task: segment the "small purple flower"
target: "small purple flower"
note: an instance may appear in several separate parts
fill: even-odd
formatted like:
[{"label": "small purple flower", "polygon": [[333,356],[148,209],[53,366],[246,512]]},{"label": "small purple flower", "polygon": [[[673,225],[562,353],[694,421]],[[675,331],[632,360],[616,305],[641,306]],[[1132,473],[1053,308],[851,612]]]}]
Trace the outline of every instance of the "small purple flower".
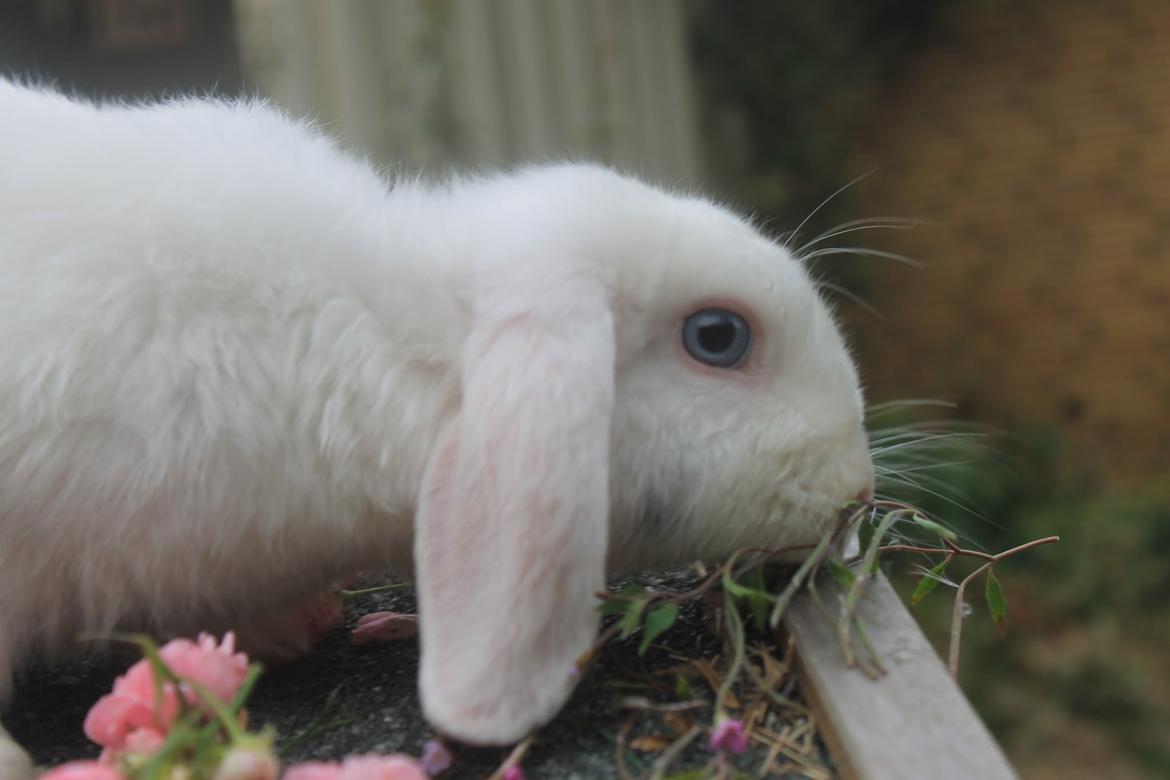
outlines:
[{"label": "small purple flower", "polygon": [[428,740],[423,747],[420,763],[428,775],[434,776],[444,772],[452,765],[452,756],[446,746],[438,740]]},{"label": "small purple flower", "polygon": [[515,765],[508,768],[503,775],[503,780],[526,780],[523,771],[520,766]]},{"label": "small purple flower", "polygon": [[709,745],[710,749],[714,751],[726,750],[736,754],[745,752],[748,747],[748,739],[742,720],[727,718],[721,718],[717,722],[711,734]]}]

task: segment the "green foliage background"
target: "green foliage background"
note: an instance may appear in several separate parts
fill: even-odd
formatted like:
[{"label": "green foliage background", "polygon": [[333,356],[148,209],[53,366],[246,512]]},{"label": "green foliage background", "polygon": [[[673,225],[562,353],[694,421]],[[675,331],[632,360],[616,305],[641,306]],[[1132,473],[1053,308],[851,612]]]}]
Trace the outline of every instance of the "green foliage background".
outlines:
[{"label": "green foliage background", "polygon": [[[895,78],[930,35],[941,12],[949,6],[973,0],[820,0],[813,2],[786,0],[728,3],[715,0],[692,2],[692,49],[702,94],[702,116],[716,173],[730,190],[785,230],[794,227],[828,195],[859,174],[850,168],[850,150],[858,119],[870,104],[874,88]],[[825,225],[836,216],[849,214],[847,196],[827,206],[813,224]]]}]

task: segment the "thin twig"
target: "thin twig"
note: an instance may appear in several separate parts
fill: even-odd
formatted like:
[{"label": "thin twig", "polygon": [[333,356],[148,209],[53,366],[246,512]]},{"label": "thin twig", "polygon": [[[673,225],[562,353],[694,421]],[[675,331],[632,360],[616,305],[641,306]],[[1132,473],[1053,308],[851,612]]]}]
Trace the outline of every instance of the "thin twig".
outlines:
[{"label": "thin twig", "polygon": [[679,702],[661,703],[652,701],[643,697],[627,697],[622,699],[617,703],[619,708],[624,709],[640,710],[660,712],[682,712],[702,708],[708,706],[709,702],[705,700],[694,700]]},{"label": "thin twig", "polygon": [[528,735],[525,739],[518,743],[504,761],[489,778],[489,780],[502,780],[509,769],[519,765],[530,748],[535,738],[535,732]]},{"label": "thin twig", "polygon": [[724,704],[738,676],[745,659],[745,642],[743,624],[730,593],[725,596],[725,615],[729,632],[732,642],[732,662],[716,695],[716,711],[721,713],[725,709]]},{"label": "thin twig", "polygon": [[896,544],[881,547],[880,552],[885,553],[908,552],[939,555],[958,555],[966,557],[972,557],[992,562],[996,560],[995,556],[981,551],[961,548],[935,548]]},{"label": "thin twig", "polygon": [[872,679],[878,679],[886,674],[886,670],[884,666],[881,662],[880,657],[868,636],[863,624],[858,616],[854,616],[853,621],[853,627],[854,633],[867,653],[869,659],[867,663],[872,664],[872,670],[868,667],[863,667],[863,671]]},{"label": "thin twig", "polygon": [[676,739],[660,756],[654,763],[648,780],[662,780],[666,772],[670,767],[702,731],[702,727],[695,725],[685,733]]},{"label": "thin twig", "polygon": [[854,667],[855,661],[852,646],[851,629],[856,612],[856,608],[866,584],[870,580],[878,558],[881,540],[898,518],[899,514],[904,514],[906,510],[887,512],[878,526],[868,548],[864,553],[860,567],[861,573],[856,575],[844,599],[837,623],[837,631],[845,657],[847,666]]},{"label": "thin twig", "polygon": [[626,739],[634,724],[633,719],[627,719],[620,728],[617,737],[615,745],[615,763],[619,774],[622,780],[632,780],[625,762],[625,749]]},{"label": "thin twig", "polygon": [[811,572],[821,563],[835,535],[827,535],[815,546],[810,554],[796,571],[784,591],[778,596],[771,613],[769,623],[774,628],[779,622],[788,604]]},{"label": "thin twig", "polygon": [[[964,598],[967,585],[993,566],[997,562],[1042,545],[1059,542],[1060,536],[1050,536],[1028,542],[990,557],[989,561],[976,569],[964,578],[957,587],[953,606],[948,657],[948,669],[952,677],[957,680],[960,660]],[[953,555],[965,554],[965,550],[952,551]]]},{"label": "thin twig", "polygon": [[809,710],[804,706],[781,695],[769,687],[766,681],[760,673],[755,669],[751,663],[745,663],[744,668],[753,681],[758,687],[761,693],[775,704],[780,707],[793,710],[802,714],[808,714]]},{"label": "thin twig", "polygon": [[952,677],[957,679],[958,673],[962,630],[964,597],[967,585],[974,579],[992,566],[995,562],[988,562],[978,568],[962,580],[957,588],[952,611],[952,617],[948,658],[948,669]]}]

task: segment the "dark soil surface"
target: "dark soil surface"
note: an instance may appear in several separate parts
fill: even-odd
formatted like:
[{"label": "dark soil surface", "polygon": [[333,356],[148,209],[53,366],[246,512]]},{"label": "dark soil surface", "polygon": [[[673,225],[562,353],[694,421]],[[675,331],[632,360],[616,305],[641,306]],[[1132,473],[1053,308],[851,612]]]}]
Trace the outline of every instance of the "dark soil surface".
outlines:
[{"label": "dark soil surface", "polygon": [[[349,643],[348,630],[360,615],[377,610],[414,611],[414,596],[408,589],[359,597],[350,605],[346,628],[338,628],[307,657],[294,663],[269,669],[261,679],[248,705],[252,729],[271,723],[279,732],[277,747],[285,761],[338,759],[350,754],[406,752],[417,755],[433,733],[422,716],[416,690],[418,646],[414,638],[356,647]],[[527,778],[585,779],[619,777],[615,762],[616,735],[630,714],[615,704],[620,695],[655,696],[647,689],[637,689],[638,681],[650,679],[653,670],[678,664],[677,655],[715,659],[722,653],[721,643],[711,629],[712,612],[698,603],[683,607],[678,621],[644,657],[637,654],[638,635],[608,644],[561,714],[539,734],[523,764]],[[12,735],[31,752],[38,765],[55,765],[68,760],[94,757],[99,752],[82,734],[82,723],[87,710],[137,656],[132,653],[96,661],[78,661],[50,670],[34,670],[18,683],[12,706],[4,721]],[[445,779],[487,778],[509,751],[453,747],[455,762]],[[654,589],[682,589],[693,581],[693,572],[684,571],[633,578]],[[704,737],[697,739],[673,770],[700,766],[709,759]],[[657,754],[625,751],[630,776],[637,777],[650,767]],[[735,762],[755,777],[765,754],[755,747]],[[629,739],[656,728],[643,717],[629,733]],[[699,713],[700,721],[711,718],[709,709]]]}]

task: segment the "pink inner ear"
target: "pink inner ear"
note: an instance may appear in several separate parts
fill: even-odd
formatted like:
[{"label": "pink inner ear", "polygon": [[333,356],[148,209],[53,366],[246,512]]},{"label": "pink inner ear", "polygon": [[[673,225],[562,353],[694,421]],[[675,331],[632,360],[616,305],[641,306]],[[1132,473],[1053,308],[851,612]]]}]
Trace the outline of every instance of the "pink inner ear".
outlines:
[{"label": "pink inner ear", "polygon": [[519,316],[513,311],[493,323],[481,323],[469,342],[461,413],[444,432],[427,468],[416,526],[416,551],[422,656],[420,684],[426,717],[447,734],[470,742],[497,744],[517,740],[555,715],[571,690],[571,664],[594,640],[597,622],[594,593],[603,587],[607,532],[610,417],[613,393],[613,328],[603,290],[567,286],[568,300],[546,301],[549,310]]}]

